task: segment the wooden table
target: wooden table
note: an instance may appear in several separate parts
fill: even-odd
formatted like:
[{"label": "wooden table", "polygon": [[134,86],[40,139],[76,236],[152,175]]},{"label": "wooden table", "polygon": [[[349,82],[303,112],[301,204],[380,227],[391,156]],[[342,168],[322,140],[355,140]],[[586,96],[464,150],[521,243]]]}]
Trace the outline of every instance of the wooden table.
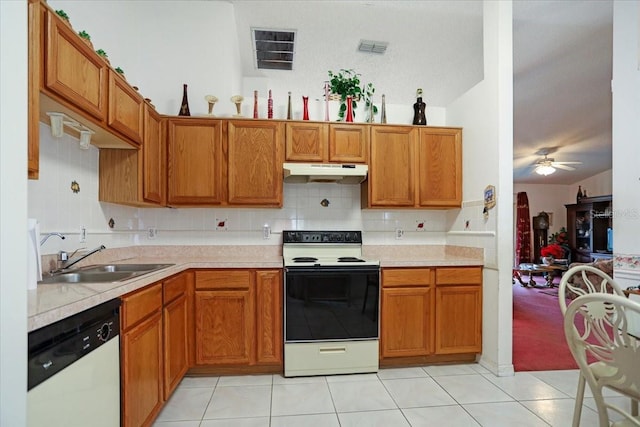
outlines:
[{"label": "wooden table", "polygon": [[[519,265],[517,269],[514,270],[514,276],[522,286],[526,287],[527,285],[533,287],[538,284],[533,279],[533,273],[541,273],[545,275],[546,282],[544,286],[549,287],[553,287],[553,280],[555,273],[559,272],[561,273],[567,270],[567,266],[563,265],[558,265],[552,264],[550,265],[542,264],[524,263]],[[527,273],[529,279],[528,283],[522,280],[520,273]]]}]

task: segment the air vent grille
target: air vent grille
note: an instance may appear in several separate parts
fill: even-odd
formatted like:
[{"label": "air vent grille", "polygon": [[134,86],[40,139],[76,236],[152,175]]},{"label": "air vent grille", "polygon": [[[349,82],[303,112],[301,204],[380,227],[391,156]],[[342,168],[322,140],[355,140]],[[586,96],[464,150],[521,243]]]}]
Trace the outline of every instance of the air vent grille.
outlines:
[{"label": "air vent grille", "polygon": [[295,31],[285,30],[255,29],[252,29],[254,47],[256,68],[261,69],[292,70],[293,58],[295,50]]},{"label": "air vent grille", "polygon": [[359,51],[373,53],[382,54],[387,50],[388,42],[377,41],[367,40],[361,40],[358,49]]}]

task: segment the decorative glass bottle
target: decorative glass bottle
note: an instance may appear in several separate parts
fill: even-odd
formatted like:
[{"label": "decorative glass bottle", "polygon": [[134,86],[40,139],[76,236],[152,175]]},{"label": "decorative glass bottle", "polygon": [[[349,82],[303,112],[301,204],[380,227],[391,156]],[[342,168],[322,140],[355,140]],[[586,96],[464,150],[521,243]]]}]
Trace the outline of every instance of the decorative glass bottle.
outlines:
[{"label": "decorative glass bottle", "polygon": [[422,89],[417,89],[417,99],[413,106],[414,110],[414,114],[413,123],[415,125],[426,125],[427,123],[426,119],[425,110],[426,104],[422,100]]},{"label": "decorative glass bottle", "polygon": [[351,96],[347,96],[346,101],[346,116],[345,121],[348,122],[353,122],[354,118],[353,113],[353,101]]},{"label": "decorative glass bottle", "polygon": [[303,120],[309,120],[308,100],[309,99],[308,96],[304,96],[302,97],[303,101]]},{"label": "decorative glass bottle", "polygon": [[329,110],[330,86],[328,81],[325,81],[324,92],[325,90],[325,121],[330,121],[329,114]]},{"label": "decorative glass bottle", "polygon": [[254,90],[254,98],[253,117],[254,119],[258,119],[259,118],[258,111],[258,91],[256,90]]},{"label": "decorative glass bottle", "polygon": [[292,118],[292,108],[291,97],[291,93],[289,90],[288,95],[288,99],[287,116],[287,120],[291,120]]},{"label": "decorative glass bottle", "polygon": [[187,84],[183,84],[183,97],[179,113],[178,115],[181,116],[190,116],[187,93]]},{"label": "decorative glass bottle", "polygon": [[583,196],[582,190],[580,184],[579,187],[576,198],[576,203],[580,203]]},{"label": "decorative glass bottle", "polygon": [[383,124],[387,124],[386,111],[385,96],[383,93],[382,97],[381,110],[381,123]]},{"label": "decorative glass bottle", "polygon": [[268,95],[268,119],[272,119],[273,117],[273,103],[272,92],[273,91],[269,90]]}]

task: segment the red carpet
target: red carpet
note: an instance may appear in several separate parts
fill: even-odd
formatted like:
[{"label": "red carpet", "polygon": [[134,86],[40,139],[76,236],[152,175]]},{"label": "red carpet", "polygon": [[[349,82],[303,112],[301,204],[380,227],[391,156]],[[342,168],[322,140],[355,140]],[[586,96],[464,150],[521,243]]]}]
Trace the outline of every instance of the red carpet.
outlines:
[{"label": "red carpet", "polygon": [[[528,371],[578,369],[566,343],[563,328],[563,319],[557,299],[557,288],[524,288],[518,282],[513,287],[513,362],[515,371]],[[543,282],[542,277],[536,277],[539,284]]]}]

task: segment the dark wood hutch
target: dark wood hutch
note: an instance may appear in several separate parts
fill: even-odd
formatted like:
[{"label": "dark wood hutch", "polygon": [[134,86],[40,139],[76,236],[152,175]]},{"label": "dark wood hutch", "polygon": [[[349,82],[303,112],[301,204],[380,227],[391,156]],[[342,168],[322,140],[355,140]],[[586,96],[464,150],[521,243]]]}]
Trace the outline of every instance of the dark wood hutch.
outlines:
[{"label": "dark wood hutch", "polygon": [[567,210],[567,234],[572,253],[571,262],[590,262],[595,259],[606,258],[611,258],[613,252],[611,235],[612,231],[612,219],[613,215],[611,195],[582,198],[579,203],[565,205]]}]

